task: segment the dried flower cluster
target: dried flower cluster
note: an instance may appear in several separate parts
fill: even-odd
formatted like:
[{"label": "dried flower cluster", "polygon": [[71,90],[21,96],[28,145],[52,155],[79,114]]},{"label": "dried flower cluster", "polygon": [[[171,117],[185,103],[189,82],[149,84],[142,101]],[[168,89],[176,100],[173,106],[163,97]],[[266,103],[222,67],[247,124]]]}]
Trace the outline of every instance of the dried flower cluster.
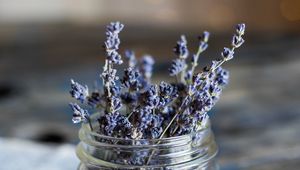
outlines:
[{"label": "dried flower cluster", "polygon": [[[98,89],[90,93],[87,86],[71,80],[71,96],[81,103],[98,110],[103,113],[98,120],[99,126],[92,128],[88,111],[73,103],[69,104],[74,112],[73,117],[73,123],[89,123],[92,130],[104,135],[115,137],[131,139],[158,139],[166,137],[182,135],[190,133],[206,127],[209,118],[207,114],[217,102],[224,87],[228,84],[229,72],[221,67],[222,64],[230,60],[234,57],[234,51],[244,43],[243,35],[245,31],[245,24],[238,24],[236,28],[236,32],[232,38],[231,47],[225,47],[221,54],[221,58],[212,61],[209,65],[202,69],[197,69],[199,57],[208,47],[209,33],[205,31],[199,38],[199,43],[197,52],[190,55],[187,45],[187,41],[184,35],[181,36],[174,49],[176,57],[172,62],[169,70],[170,76],[174,76],[176,81],[171,83],[165,82],[154,84],[151,81],[154,61],[151,56],[144,56],[138,61],[133,51],[127,50],[124,58],[128,65],[124,72],[123,77],[119,78],[117,75],[117,70],[113,67],[124,63],[120,53],[118,52],[120,43],[119,34],[125,26],[118,22],[113,22],[108,25],[106,29],[106,40],[104,44],[106,55],[105,64],[101,76],[103,83],[103,90]],[[142,163],[138,159],[134,161]]]}]

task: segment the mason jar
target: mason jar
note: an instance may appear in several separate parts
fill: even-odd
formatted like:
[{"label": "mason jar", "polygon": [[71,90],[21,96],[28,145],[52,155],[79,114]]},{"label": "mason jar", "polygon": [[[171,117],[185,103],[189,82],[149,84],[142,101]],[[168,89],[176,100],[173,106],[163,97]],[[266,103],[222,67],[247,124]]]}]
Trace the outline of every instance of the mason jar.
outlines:
[{"label": "mason jar", "polygon": [[[130,139],[116,138],[99,134],[91,130],[90,126],[84,123],[79,131],[80,142],[77,146],[76,153],[81,162],[77,170],[218,170],[215,157],[218,151],[210,125],[206,128],[190,134],[180,136],[158,139],[144,139],[136,140]],[[93,129],[96,129],[97,124],[95,120],[93,124],[92,122]]]}]

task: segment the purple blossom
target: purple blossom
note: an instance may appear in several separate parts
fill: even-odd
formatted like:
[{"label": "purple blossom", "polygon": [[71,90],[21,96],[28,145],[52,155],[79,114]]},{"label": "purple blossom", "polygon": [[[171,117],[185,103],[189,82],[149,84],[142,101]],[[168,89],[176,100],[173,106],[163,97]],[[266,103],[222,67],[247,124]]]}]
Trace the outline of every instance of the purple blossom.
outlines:
[{"label": "purple blossom", "polygon": [[119,79],[118,75],[117,77],[116,74],[117,70],[116,69],[112,69],[108,70],[106,67],[101,75],[102,78],[104,82],[115,83],[115,81]]},{"label": "purple blossom", "polygon": [[134,69],[130,67],[124,70],[124,75],[122,81],[122,85],[123,83],[124,87],[128,88],[132,91],[138,91],[141,86],[142,86],[139,80],[140,75],[139,71]]},{"label": "purple blossom", "polygon": [[184,77],[186,81],[190,80],[191,79],[193,75],[192,70],[188,70],[186,73],[185,77]]},{"label": "purple blossom", "polygon": [[244,35],[245,30],[245,26],[246,27],[244,23],[240,23],[242,24],[237,24],[236,29],[237,34],[240,35]]},{"label": "purple blossom", "polygon": [[163,121],[163,117],[160,115],[153,114],[151,108],[146,106],[147,107],[143,107],[139,108],[134,112],[132,117],[133,121],[133,126],[137,127],[138,128],[141,133],[142,131],[143,136],[142,138],[152,139],[154,138],[158,138],[162,131],[162,126],[161,128]]},{"label": "purple blossom", "polygon": [[111,51],[107,57],[107,58],[111,63],[121,65],[123,62],[121,58],[121,55],[116,51]]},{"label": "purple blossom", "polygon": [[132,125],[129,121],[126,116],[122,115],[118,112],[114,112],[116,113],[107,113],[99,118],[98,120],[100,125],[100,129],[103,134],[115,137],[124,138],[130,138],[131,134]]},{"label": "purple blossom", "polygon": [[175,76],[177,75],[185,69],[185,62],[182,60],[180,59],[176,59],[172,61],[171,68],[169,70],[170,76]]},{"label": "purple blossom", "polygon": [[162,110],[171,102],[178,96],[177,92],[174,86],[170,84],[163,81],[162,81],[159,86],[159,97],[158,95],[159,100],[159,104],[156,106],[161,110]]},{"label": "purple blossom", "polygon": [[183,135],[190,133],[194,130],[197,124],[197,120],[194,118],[192,117],[191,119],[191,115],[187,112],[183,112],[185,113],[179,115],[176,120],[176,126],[172,126],[174,127],[171,129],[172,134],[176,136]]},{"label": "purple blossom", "polygon": [[71,89],[70,93],[72,97],[78,100],[82,103],[84,103],[85,99],[88,97],[89,93],[87,85],[84,86],[80,84],[77,82],[75,82],[72,78],[71,80]]},{"label": "purple blossom", "polygon": [[[245,31],[245,24],[240,24],[236,26],[236,31],[232,39],[230,48],[224,48],[221,59],[213,60],[211,64],[200,70],[200,73],[194,74],[200,54],[208,48],[208,40],[210,35],[206,30],[199,38],[198,51],[191,57],[191,63],[187,63],[187,58],[189,54],[186,37],[182,35],[176,45],[174,51],[178,58],[172,61],[171,67],[169,70],[170,75],[181,79],[173,83],[168,83],[163,81],[158,85],[152,84],[150,80],[152,76],[154,61],[151,56],[144,56],[138,64],[134,52],[129,50],[125,51],[125,57],[128,62],[129,67],[124,70],[124,75],[120,81],[117,75],[117,71],[113,68],[114,64],[123,64],[122,58],[118,51],[120,43],[119,34],[125,26],[119,22],[113,22],[108,25],[106,29],[106,40],[104,44],[107,56],[103,72],[101,76],[103,80],[103,92],[96,90],[89,95],[88,87],[71,80],[71,96],[83,103],[91,106],[95,109],[101,107],[100,111],[105,113],[98,118],[99,128],[95,132],[109,136],[128,139],[156,139],[162,137],[167,137],[186,134],[190,133],[199,129],[207,127],[209,120],[207,113],[217,102],[221,94],[224,87],[228,84],[229,76],[229,72],[220,66],[225,62],[234,58],[234,50],[242,45],[244,42],[243,36]],[[91,130],[93,130],[88,111],[76,104],[70,103],[73,113],[73,123],[89,123]],[[122,160],[116,160],[116,162],[120,162],[124,161],[128,164],[137,165],[144,165],[147,156],[149,158],[149,152],[140,151],[130,155],[120,155]],[[150,143],[136,142],[130,143],[135,145]],[[123,110],[123,104],[127,105]]]},{"label": "purple blossom", "polygon": [[140,96],[142,99],[143,103],[146,107],[153,108],[157,106],[159,104],[158,89],[157,85],[152,85]]},{"label": "purple blossom", "polygon": [[244,39],[241,37],[240,36],[234,35],[232,39],[232,45],[234,48],[238,48],[239,47],[244,43]]},{"label": "purple blossom", "polygon": [[229,80],[229,71],[226,71],[228,70],[221,68],[223,67],[219,67],[215,70],[216,78],[215,76],[215,80],[220,86],[224,86],[228,84]]},{"label": "purple blossom", "polygon": [[174,97],[173,95],[175,91],[174,86],[170,84],[163,81],[159,84],[159,86],[160,96],[169,97]]},{"label": "purple blossom", "polygon": [[185,59],[187,58],[189,53],[187,47],[187,43],[186,39],[184,35],[181,35],[179,42],[178,40],[177,43],[174,49],[175,54],[179,56],[180,59]]},{"label": "purple blossom", "polygon": [[122,30],[124,26],[124,25],[119,22],[113,22],[108,25],[106,29],[106,34],[107,38],[105,42],[105,46],[107,54],[107,59],[108,59],[110,63],[117,64],[122,64],[123,62],[120,55],[117,51],[119,48],[120,40],[118,35]]},{"label": "purple blossom", "polygon": [[190,105],[190,109],[192,113],[205,113],[209,111],[212,108],[213,104],[214,104],[210,94],[208,91],[201,90],[196,93],[195,94],[194,100],[192,101]]},{"label": "purple blossom", "polygon": [[149,80],[151,78],[153,70],[154,60],[151,56],[147,55],[143,57],[141,61],[141,72],[142,72],[144,77]]},{"label": "purple blossom", "polygon": [[108,104],[110,107],[110,112],[114,113],[115,112],[116,112],[121,109],[122,105],[121,100],[120,98],[115,96],[110,96],[112,97],[108,98]]},{"label": "purple blossom", "polygon": [[107,24],[106,30],[107,28],[107,32],[117,34],[121,32],[124,27],[124,25],[119,22],[111,22],[108,26]]},{"label": "purple blossom", "polygon": [[199,35],[199,40],[204,42],[208,42],[210,34],[208,31],[204,31],[200,37]]},{"label": "purple blossom", "polygon": [[128,61],[128,63],[129,67],[134,68],[135,68],[135,67],[137,63],[136,57],[135,56],[134,51],[130,50],[126,50],[125,53],[125,57]]},{"label": "purple blossom", "polygon": [[224,60],[226,61],[231,60],[234,56],[234,51],[228,48],[224,47],[224,49],[222,53],[221,54]]},{"label": "purple blossom", "polygon": [[210,33],[206,31],[205,30],[201,36],[199,36],[200,43],[199,41],[199,50],[201,51],[205,51],[208,47],[208,42],[207,44],[210,34]]},{"label": "purple blossom", "polygon": [[119,113],[117,112],[113,113],[107,113],[98,119],[98,120],[100,127],[101,133],[105,135],[111,136],[113,135],[113,131],[114,129],[117,125],[117,119],[119,115]]},{"label": "purple blossom", "polygon": [[69,104],[71,108],[73,111],[73,117],[72,119],[73,123],[82,123],[80,122],[87,123],[89,120],[89,115],[88,111],[83,109],[78,105],[75,103],[71,103]]}]

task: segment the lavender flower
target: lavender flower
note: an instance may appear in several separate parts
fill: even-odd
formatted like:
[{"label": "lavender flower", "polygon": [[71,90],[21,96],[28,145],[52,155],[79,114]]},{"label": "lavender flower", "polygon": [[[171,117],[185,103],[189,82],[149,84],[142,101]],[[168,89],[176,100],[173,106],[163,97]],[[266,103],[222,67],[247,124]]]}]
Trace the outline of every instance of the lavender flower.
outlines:
[{"label": "lavender flower", "polygon": [[237,24],[236,29],[237,34],[240,35],[244,35],[245,31],[245,27],[246,27],[244,23],[240,23],[242,24]]},{"label": "lavender flower", "polygon": [[122,105],[121,100],[120,98],[115,96],[111,96],[108,100],[108,105],[110,106],[109,111],[113,113],[114,113],[121,109]]},{"label": "lavender flower", "polygon": [[199,35],[199,40],[200,40],[198,49],[197,53],[192,56],[191,65],[192,63],[192,68],[188,71],[187,72],[185,76],[186,83],[187,82],[188,82],[192,79],[195,69],[196,68],[198,64],[198,60],[201,53],[205,51],[208,47],[208,43],[207,43],[209,39],[210,33],[206,31],[204,31],[200,37]]},{"label": "lavender flower", "polygon": [[180,59],[176,59],[172,61],[171,68],[169,70],[170,76],[176,76],[185,69],[185,62]]},{"label": "lavender flower", "polygon": [[119,22],[113,22],[108,25],[106,31],[107,38],[105,42],[105,46],[107,54],[107,58],[110,63],[117,64],[122,64],[123,62],[120,55],[117,51],[119,48],[120,40],[118,35],[122,30],[124,26],[124,25]]},{"label": "lavender flower", "polygon": [[234,55],[234,51],[228,48],[224,47],[224,49],[222,53],[221,54],[224,60],[227,61],[233,59]]},{"label": "lavender flower", "polygon": [[160,115],[158,115],[152,114],[152,110],[151,108],[146,106],[147,107],[143,107],[136,110],[135,111],[132,116],[133,126],[137,127],[138,131],[142,133],[143,135],[142,139],[143,138],[151,139],[155,138],[158,138],[162,131],[162,127],[161,126],[163,121],[163,117]]},{"label": "lavender flower", "polygon": [[123,63],[122,58],[121,60],[121,55],[116,51],[111,51],[107,57],[108,60],[114,64],[118,64],[119,65]]},{"label": "lavender flower", "polygon": [[124,76],[122,80],[122,84],[125,85],[123,86],[130,89],[130,91],[138,91],[141,86],[141,84],[139,80],[140,75],[139,71],[134,69],[131,67],[130,67],[124,70]]},{"label": "lavender flower", "polygon": [[150,80],[150,79],[152,75],[153,70],[154,60],[150,55],[147,55],[143,57],[141,61],[141,71],[143,74],[144,78],[148,79],[146,80]]},{"label": "lavender flower", "polygon": [[128,63],[129,67],[134,68],[135,68],[135,67],[137,63],[136,57],[135,56],[134,51],[128,50],[125,51],[125,56],[128,61]]},{"label": "lavender flower", "polygon": [[[95,132],[114,137],[129,139],[159,139],[172,136],[187,134],[208,126],[209,118],[207,114],[218,101],[224,87],[228,84],[229,78],[229,72],[221,67],[223,63],[234,58],[235,49],[241,46],[244,42],[243,36],[245,32],[245,24],[241,24],[237,25],[232,40],[230,48],[224,48],[221,59],[214,60],[208,65],[195,74],[196,68],[200,54],[208,48],[208,42],[210,34],[205,30],[199,38],[198,51],[192,55],[191,62],[186,62],[189,55],[186,37],[182,35],[176,45],[174,51],[178,58],[173,61],[169,72],[171,76],[176,76],[177,81],[173,83],[162,82],[158,85],[153,84],[149,81],[152,76],[154,61],[152,57],[147,55],[143,57],[138,64],[134,52],[129,50],[125,51],[125,57],[128,62],[128,68],[124,69],[124,74],[120,81],[117,75],[117,70],[112,67],[116,64],[120,65],[123,63],[121,55],[118,52],[120,43],[119,34],[125,26],[119,22],[111,22],[106,29],[106,39],[104,45],[107,57],[105,61],[105,65],[101,77],[103,81],[103,90],[96,90],[89,94],[88,87],[71,80],[71,96],[83,103],[88,105],[95,109],[99,109],[102,114],[98,119],[99,125]],[[123,160],[128,164],[137,165],[143,165],[150,160],[152,156],[146,151],[142,151],[135,154],[121,156]],[[73,123],[89,123],[93,132],[88,111],[73,103],[70,103],[73,113]],[[134,142],[137,145],[144,143]],[[148,144],[146,140],[144,144]]]},{"label": "lavender flower", "polygon": [[115,69],[110,69],[106,68],[106,65],[104,68],[103,74],[102,72],[101,76],[104,82],[110,83],[114,83],[113,85],[115,85],[115,81],[116,81],[120,78],[117,76],[116,77],[117,70]]},{"label": "lavender flower", "polygon": [[200,51],[204,51],[208,48],[208,44],[207,44],[210,34],[210,33],[206,31],[205,30],[201,36],[199,36],[200,43],[199,41],[199,49]]},{"label": "lavender flower", "polygon": [[157,106],[159,104],[158,89],[157,85],[151,85],[141,96],[143,103],[146,107],[153,108]]},{"label": "lavender flower", "polygon": [[117,119],[119,115],[119,113],[117,112],[113,113],[107,113],[103,116],[98,119],[99,125],[100,125],[100,129],[101,133],[105,135],[112,136],[114,128],[117,126]]},{"label": "lavender flower", "polygon": [[180,59],[185,59],[187,58],[189,53],[187,47],[187,43],[186,39],[184,35],[181,35],[179,42],[178,40],[177,43],[174,49],[175,54],[177,54],[178,55]]},{"label": "lavender flower", "polygon": [[215,71],[216,76],[215,79],[215,80],[217,83],[218,84],[221,86],[224,86],[228,84],[229,80],[229,71],[226,71],[228,70],[221,68],[223,67],[218,67]]},{"label": "lavender flower", "polygon": [[71,103],[69,104],[71,108],[73,111],[73,120],[72,118],[73,123],[82,123],[80,122],[87,123],[89,120],[89,115],[88,111],[83,109],[78,105],[75,103]]},{"label": "lavender flower", "polygon": [[85,99],[87,98],[89,94],[87,85],[84,86],[80,84],[77,82],[75,82],[72,78],[71,80],[71,89],[70,93],[72,97],[78,100],[82,103],[84,103]]}]

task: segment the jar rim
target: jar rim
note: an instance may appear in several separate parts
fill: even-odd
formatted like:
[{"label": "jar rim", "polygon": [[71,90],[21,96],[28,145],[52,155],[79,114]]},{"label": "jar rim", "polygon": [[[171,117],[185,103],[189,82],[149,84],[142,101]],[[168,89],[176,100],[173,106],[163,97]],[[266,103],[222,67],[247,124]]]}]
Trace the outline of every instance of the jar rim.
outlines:
[{"label": "jar rim", "polygon": [[[113,137],[105,135],[100,134],[93,131],[91,131],[90,126],[87,124],[83,123],[82,126],[81,126],[84,132],[89,135],[92,136],[103,139],[119,141],[137,142],[141,142],[145,141],[149,142],[168,141],[179,141],[187,139],[193,136],[202,132],[209,131],[211,130],[211,126],[210,121],[209,121],[206,127],[204,127],[198,130],[184,135],[168,137],[167,138],[163,138],[159,139],[160,138],[154,139],[129,139],[118,137]],[[93,114],[92,116],[94,116]]]}]

